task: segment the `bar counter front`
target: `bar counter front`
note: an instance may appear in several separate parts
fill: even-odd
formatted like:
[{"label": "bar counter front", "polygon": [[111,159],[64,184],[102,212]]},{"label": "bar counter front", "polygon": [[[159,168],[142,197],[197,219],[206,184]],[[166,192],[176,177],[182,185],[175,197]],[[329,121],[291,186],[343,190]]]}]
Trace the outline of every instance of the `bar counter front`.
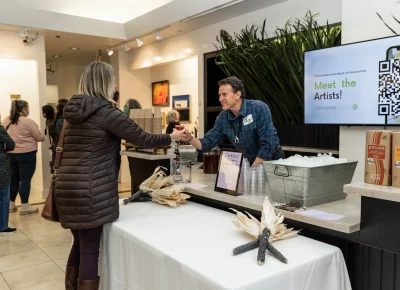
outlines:
[{"label": "bar counter front", "polygon": [[[302,214],[298,212],[291,212],[283,210],[279,210],[285,217],[284,223],[296,229],[301,229],[301,236],[337,247],[342,252],[350,279],[352,289],[359,290],[371,289],[376,290],[400,290],[400,229],[398,225],[400,218],[400,189],[365,184],[361,182],[344,186],[344,192],[348,195],[345,199],[315,206],[308,207],[307,211],[313,209],[324,212],[344,216],[342,219],[332,221]],[[234,196],[214,191],[216,174],[203,174],[203,170],[199,169],[200,163],[192,166],[192,183],[206,186],[201,188],[194,186],[184,190],[191,196],[189,204],[196,203],[208,207],[232,213],[231,208],[241,211],[247,211],[256,217],[260,218],[264,199],[268,192],[263,195],[256,195],[246,194]],[[199,217],[194,227],[207,227]],[[313,289],[315,288],[276,288],[274,289]],[[304,251],[303,246],[299,244],[297,250]],[[128,152],[121,152],[122,155],[128,155]],[[196,289],[212,289],[210,288],[192,288]],[[212,231],[209,239],[213,239]],[[135,169],[130,174],[135,175]],[[231,221],[236,216],[232,214]],[[157,289],[171,289],[169,288],[153,288]],[[186,211],[189,216],[192,213]],[[176,224],[181,221],[175,220]]]}]

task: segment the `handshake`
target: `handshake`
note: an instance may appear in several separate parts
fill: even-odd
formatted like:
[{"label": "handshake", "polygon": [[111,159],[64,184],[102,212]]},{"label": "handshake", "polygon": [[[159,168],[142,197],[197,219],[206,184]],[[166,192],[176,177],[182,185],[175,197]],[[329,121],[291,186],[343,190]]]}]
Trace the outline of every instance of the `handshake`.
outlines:
[{"label": "handshake", "polygon": [[172,141],[180,141],[189,142],[192,138],[192,136],[188,130],[183,127],[185,126],[177,125],[176,128],[174,128],[172,133],[170,135]]}]

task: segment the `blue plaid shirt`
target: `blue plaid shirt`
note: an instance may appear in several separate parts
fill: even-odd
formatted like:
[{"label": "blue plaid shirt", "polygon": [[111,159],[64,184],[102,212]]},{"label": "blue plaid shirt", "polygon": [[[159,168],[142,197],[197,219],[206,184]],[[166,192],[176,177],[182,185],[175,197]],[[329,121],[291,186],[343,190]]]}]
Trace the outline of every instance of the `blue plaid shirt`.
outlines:
[{"label": "blue plaid shirt", "polygon": [[[275,128],[273,124],[269,107],[263,102],[256,100],[250,100],[244,99],[237,118],[230,110],[222,111],[217,118],[214,127],[205,134],[204,138],[200,140],[203,152],[208,151],[223,142],[226,136],[236,148],[245,151],[245,155],[251,165],[257,157],[267,160],[271,160],[271,156],[275,152],[279,145],[279,139]],[[235,144],[235,136],[239,137],[239,142]],[[247,125],[244,125],[244,120],[248,120]],[[249,121],[252,118],[252,122]]]}]

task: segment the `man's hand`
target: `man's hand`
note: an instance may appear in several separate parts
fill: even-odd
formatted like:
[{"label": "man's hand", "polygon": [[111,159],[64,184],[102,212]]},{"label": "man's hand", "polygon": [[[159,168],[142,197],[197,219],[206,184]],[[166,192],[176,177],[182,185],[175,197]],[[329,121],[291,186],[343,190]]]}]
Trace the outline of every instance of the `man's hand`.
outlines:
[{"label": "man's hand", "polygon": [[263,161],[266,161],[264,159],[257,157],[251,167],[255,167],[261,164],[262,164]]},{"label": "man's hand", "polygon": [[192,136],[187,128],[186,130],[185,128],[185,138],[181,141],[188,142],[192,137]]}]

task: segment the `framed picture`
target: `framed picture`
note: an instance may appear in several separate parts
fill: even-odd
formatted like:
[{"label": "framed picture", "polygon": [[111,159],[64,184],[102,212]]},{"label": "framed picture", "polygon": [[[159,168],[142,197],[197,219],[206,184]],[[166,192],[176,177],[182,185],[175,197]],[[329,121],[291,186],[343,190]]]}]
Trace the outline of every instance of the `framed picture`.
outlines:
[{"label": "framed picture", "polygon": [[244,152],[240,150],[222,150],[221,153],[215,186],[214,190],[219,192],[226,193],[232,195],[238,195],[237,191],[238,189],[242,164]]},{"label": "framed picture", "polygon": [[21,95],[19,94],[10,94],[10,96],[11,102],[15,100],[21,100]]},{"label": "framed picture", "polygon": [[172,96],[172,108],[180,113],[180,121],[191,121],[190,114],[190,95],[180,95],[176,96]]},{"label": "framed picture", "polygon": [[167,80],[163,80],[165,81],[161,81],[152,83],[152,105],[155,106],[169,106],[169,81]]}]

